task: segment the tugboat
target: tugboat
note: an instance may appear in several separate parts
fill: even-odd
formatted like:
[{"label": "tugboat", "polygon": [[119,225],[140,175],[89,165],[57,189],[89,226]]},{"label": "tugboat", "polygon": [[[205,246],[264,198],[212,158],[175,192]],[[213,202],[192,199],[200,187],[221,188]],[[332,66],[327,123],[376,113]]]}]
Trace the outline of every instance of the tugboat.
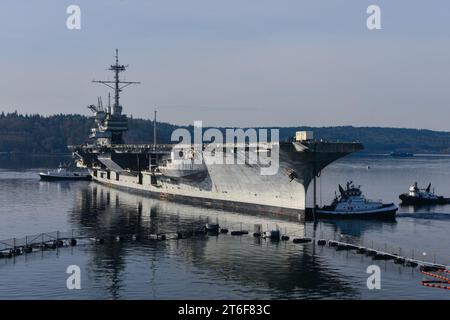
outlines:
[{"label": "tugboat", "polygon": [[89,180],[91,179],[91,175],[87,172],[77,172],[68,170],[68,167],[61,164],[60,164],[57,170],[49,171],[46,173],[41,172],[39,173],[41,180],[47,181],[66,180]]},{"label": "tugboat", "polygon": [[340,196],[335,195],[335,197],[331,205],[325,206],[316,210],[316,213],[319,218],[344,218],[367,219],[393,219],[398,209],[398,207],[392,203],[384,204],[380,201],[369,200],[364,197],[359,185],[357,188],[352,181],[346,183],[346,189],[343,189],[341,185],[339,185]]},{"label": "tugboat", "polygon": [[424,189],[419,188],[417,182],[413,182],[415,183],[409,188],[409,192],[401,194],[398,198],[402,201],[401,205],[422,205],[439,204],[443,204],[450,203],[450,198],[444,198],[443,196],[439,196],[434,193],[434,191],[431,191],[431,183]]}]

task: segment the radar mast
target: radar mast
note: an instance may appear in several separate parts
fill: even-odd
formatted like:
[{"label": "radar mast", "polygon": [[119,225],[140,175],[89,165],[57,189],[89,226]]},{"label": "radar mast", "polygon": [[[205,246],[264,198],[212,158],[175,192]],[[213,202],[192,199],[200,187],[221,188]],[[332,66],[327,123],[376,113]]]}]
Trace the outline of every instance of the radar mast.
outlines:
[{"label": "radar mast", "polygon": [[[96,139],[96,143],[100,145],[123,144],[123,132],[128,130],[127,118],[126,115],[122,115],[122,107],[120,103],[120,92],[126,87],[133,84],[140,84],[140,82],[125,81],[121,81],[119,75],[127,69],[128,65],[123,65],[119,64],[118,49],[116,49],[115,60],[115,64],[111,65],[109,70],[114,72],[114,81],[104,80],[94,80],[91,82],[103,84],[114,90],[114,103],[112,109],[109,106],[106,111],[101,108],[102,112],[95,112],[95,117],[96,127],[92,129],[90,137]],[[90,109],[94,111],[91,107]]]}]

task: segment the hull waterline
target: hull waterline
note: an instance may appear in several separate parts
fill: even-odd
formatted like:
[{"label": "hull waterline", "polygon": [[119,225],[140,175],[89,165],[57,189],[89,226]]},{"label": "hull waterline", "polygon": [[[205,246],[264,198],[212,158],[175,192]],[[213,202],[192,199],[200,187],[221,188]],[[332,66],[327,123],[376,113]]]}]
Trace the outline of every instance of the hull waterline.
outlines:
[{"label": "hull waterline", "polygon": [[76,176],[71,177],[59,176],[50,175],[41,173],[40,175],[40,179],[44,181],[87,181],[91,180],[91,176],[90,175]]},{"label": "hull waterline", "polygon": [[[316,218],[325,219],[344,219],[367,220],[395,220],[395,216],[398,208],[393,209],[380,212],[372,212],[350,213],[352,214],[346,213],[336,213],[320,211],[316,211]],[[307,219],[309,220],[314,218],[312,212],[310,214],[308,211]]]}]

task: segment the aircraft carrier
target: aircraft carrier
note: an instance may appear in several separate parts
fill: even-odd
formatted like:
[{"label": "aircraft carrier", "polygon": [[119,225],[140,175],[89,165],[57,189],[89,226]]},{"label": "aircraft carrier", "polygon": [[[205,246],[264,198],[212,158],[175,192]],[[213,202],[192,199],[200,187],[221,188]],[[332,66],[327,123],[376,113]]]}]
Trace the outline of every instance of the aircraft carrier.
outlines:
[{"label": "aircraft carrier", "polygon": [[[363,148],[359,142],[333,142],[313,139],[311,132],[299,132],[287,141],[259,141],[254,145],[245,140],[235,139],[214,145],[214,150],[222,150],[224,154],[231,151],[234,162],[224,164],[206,161],[205,150],[210,150],[212,144],[203,142],[198,146],[193,144],[186,148],[184,154],[178,150],[181,144],[155,144],[131,144],[124,143],[124,134],[128,129],[128,122],[120,103],[120,94],[123,88],[139,82],[121,81],[119,75],[126,70],[126,66],[119,64],[118,52],[116,49],[115,63],[108,68],[114,73],[113,81],[93,81],[110,87],[114,92],[114,101],[104,108],[100,99],[98,104],[87,107],[95,113],[95,124],[90,133],[91,143],[68,146],[78,166],[88,169],[95,182],[139,192],[159,199],[234,211],[296,216],[304,216],[306,205],[306,193],[312,180],[315,190],[315,179],[326,166],[338,159]],[[278,156],[277,168],[272,174],[261,174],[268,163],[250,162],[249,151],[259,155],[272,155],[276,152]],[[177,160],[180,155],[185,158],[181,163]]]}]

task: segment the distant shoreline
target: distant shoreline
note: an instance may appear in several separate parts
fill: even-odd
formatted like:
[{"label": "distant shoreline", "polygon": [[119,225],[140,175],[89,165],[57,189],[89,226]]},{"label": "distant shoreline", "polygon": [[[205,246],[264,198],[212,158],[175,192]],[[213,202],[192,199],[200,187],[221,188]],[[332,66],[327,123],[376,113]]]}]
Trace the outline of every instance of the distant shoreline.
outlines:
[{"label": "distant shoreline", "polygon": [[[16,113],[0,113],[0,154],[7,152],[27,154],[62,155],[67,153],[67,145],[83,144],[87,142],[94,122],[93,118],[77,114],[62,114],[50,116],[30,115],[24,115]],[[260,127],[264,129],[279,129],[279,141],[287,141],[298,131],[306,130],[314,132],[314,138],[318,140],[322,139],[326,141],[360,141],[365,149],[358,154],[388,154],[392,152],[420,154],[434,154],[441,155],[450,154],[450,132],[421,129],[394,128],[382,127],[357,127],[351,126],[317,127],[304,126],[290,127],[277,127]],[[125,140],[129,143],[153,143],[153,121],[128,117],[129,130],[125,133]],[[164,122],[157,122],[157,143],[165,144],[171,142],[171,135],[177,128],[183,128],[193,132],[193,126],[180,126]],[[224,132],[226,127],[216,128]],[[239,128],[245,130],[249,128]],[[205,130],[209,128],[205,126]]]}]

